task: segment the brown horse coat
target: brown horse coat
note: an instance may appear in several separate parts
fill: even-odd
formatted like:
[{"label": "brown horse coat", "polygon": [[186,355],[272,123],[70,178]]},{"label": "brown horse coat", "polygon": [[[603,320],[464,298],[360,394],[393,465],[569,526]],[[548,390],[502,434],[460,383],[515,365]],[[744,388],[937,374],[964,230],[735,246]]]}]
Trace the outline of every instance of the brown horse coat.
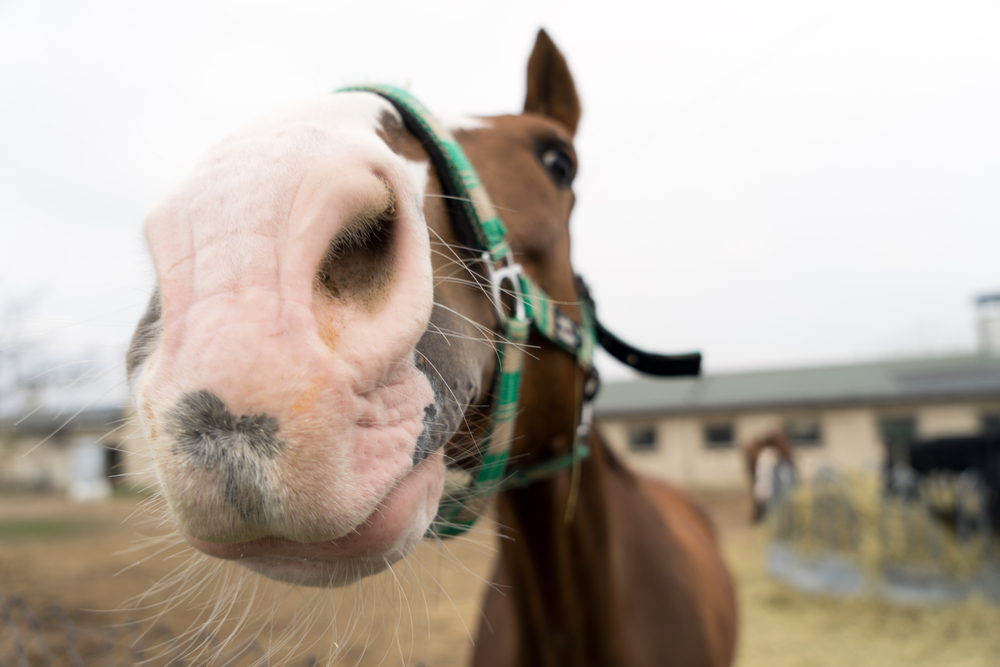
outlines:
[{"label": "brown horse coat", "polygon": [[[508,492],[497,500],[502,545],[493,585],[487,593],[474,661],[477,667],[520,665],[582,666],[597,665],[720,667],[731,664],[735,652],[736,616],[734,589],[709,520],[686,495],[672,487],[635,475],[621,464],[597,434],[591,440],[593,454],[581,467],[578,502],[569,520],[566,512],[572,485],[570,471],[522,490]],[[544,460],[568,450],[577,420],[581,379],[573,359],[537,335],[531,338],[540,349],[526,362],[523,413],[519,419],[512,460],[527,463]],[[575,131],[581,110],[566,62],[545,33],[541,31],[529,63],[525,116],[544,116],[559,122],[569,135]],[[576,302],[566,244],[551,247],[529,271],[556,299]],[[507,188],[476,141],[464,141],[467,150],[492,196],[503,207]],[[513,221],[512,234],[524,228]],[[516,246],[531,260],[532,253]]]}]

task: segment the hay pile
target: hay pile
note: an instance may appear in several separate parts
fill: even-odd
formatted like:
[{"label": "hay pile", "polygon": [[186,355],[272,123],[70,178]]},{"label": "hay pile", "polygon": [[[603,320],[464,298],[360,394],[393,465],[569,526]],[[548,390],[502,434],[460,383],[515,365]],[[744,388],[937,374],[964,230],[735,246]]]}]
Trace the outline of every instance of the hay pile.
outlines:
[{"label": "hay pile", "polygon": [[798,487],[773,510],[768,525],[768,534],[772,541],[787,545],[808,559],[831,555],[857,566],[873,579],[877,579],[889,569],[900,569],[955,581],[972,587],[988,571],[1000,568],[995,537],[985,526],[967,526],[963,536],[954,522],[957,500],[953,485],[942,479],[928,480],[919,487],[916,498],[884,497],[882,482],[875,475],[837,474]]}]

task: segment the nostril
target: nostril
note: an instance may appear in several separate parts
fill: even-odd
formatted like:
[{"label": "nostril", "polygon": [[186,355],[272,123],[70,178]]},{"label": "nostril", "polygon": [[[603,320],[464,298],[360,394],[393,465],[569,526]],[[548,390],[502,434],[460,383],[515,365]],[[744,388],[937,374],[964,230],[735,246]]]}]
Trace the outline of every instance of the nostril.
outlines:
[{"label": "nostril", "polygon": [[364,213],[354,218],[343,227],[332,241],[326,253],[325,259],[332,261],[338,260],[354,252],[367,250],[373,252],[383,249],[389,235],[389,230],[395,210],[393,201],[390,199],[385,206],[377,211]]},{"label": "nostril", "polygon": [[393,263],[392,243],[395,211],[394,198],[387,185],[387,197],[373,210],[362,213],[347,223],[330,243],[319,266],[315,279],[317,291],[330,298],[342,301],[356,301],[370,310],[375,310],[387,294],[392,275]]}]

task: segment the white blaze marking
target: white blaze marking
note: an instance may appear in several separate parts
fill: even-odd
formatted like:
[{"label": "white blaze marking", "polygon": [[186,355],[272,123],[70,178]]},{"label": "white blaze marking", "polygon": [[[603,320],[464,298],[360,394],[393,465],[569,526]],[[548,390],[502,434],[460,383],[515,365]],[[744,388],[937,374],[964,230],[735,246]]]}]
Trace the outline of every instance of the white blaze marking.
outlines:
[{"label": "white blaze marking", "polygon": [[490,127],[489,122],[485,119],[446,112],[434,112],[434,116],[439,122],[443,126],[451,132],[476,130]]}]

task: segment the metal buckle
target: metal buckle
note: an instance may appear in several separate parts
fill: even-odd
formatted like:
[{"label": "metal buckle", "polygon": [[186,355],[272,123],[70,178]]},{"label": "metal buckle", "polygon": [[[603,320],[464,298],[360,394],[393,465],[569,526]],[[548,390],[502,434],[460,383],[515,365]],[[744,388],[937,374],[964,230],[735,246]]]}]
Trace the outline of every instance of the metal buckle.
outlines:
[{"label": "metal buckle", "polygon": [[512,259],[509,248],[504,258],[504,266],[498,266],[494,263],[489,252],[483,252],[481,258],[486,267],[493,303],[501,320],[510,317],[504,311],[502,295],[504,282],[509,282],[514,300],[514,319],[519,320],[524,320],[526,316],[526,311],[520,277],[524,273],[523,267]]},{"label": "metal buckle", "polygon": [[559,342],[578,351],[581,345],[580,337],[578,333],[578,325],[570,318],[561,312],[557,310],[554,313],[555,330],[554,333]]},{"label": "metal buckle", "polygon": [[593,404],[600,387],[600,377],[595,368],[591,368],[587,373],[583,388],[583,397],[581,402],[580,421],[576,429],[575,434],[576,438],[575,442],[576,446],[585,445],[592,429],[594,412]]}]

